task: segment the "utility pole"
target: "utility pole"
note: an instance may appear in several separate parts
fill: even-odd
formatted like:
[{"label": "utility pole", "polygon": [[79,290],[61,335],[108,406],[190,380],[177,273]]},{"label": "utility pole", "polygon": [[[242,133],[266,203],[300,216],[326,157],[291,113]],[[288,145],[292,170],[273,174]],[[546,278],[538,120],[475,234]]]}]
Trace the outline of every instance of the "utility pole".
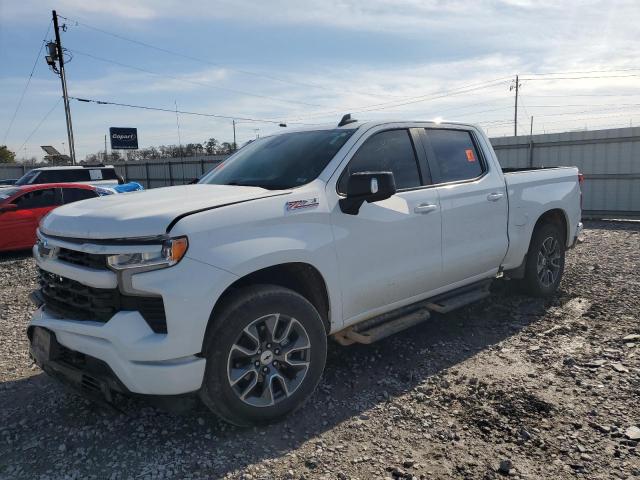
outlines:
[{"label": "utility pole", "polygon": [[104,138],[104,156],[103,163],[107,162],[107,136],[105,133]]},{"label": "utility pole", "polygon": [[532,136],[533,128],[533,116],[531,116],[530,121],[530,136]]},{"label": "utility pole", "polygon": [[517,126],[518,104],[518,95],[520,83],[519,85],[519,79],[518,75],[516,75],[515,80],[515,84],[510,86],[510,91],[515,89],[515,101],[514,122],[514,136],[517,136]]},{"label": "utility pole", "polygon": [[178,113],[177,100],[174,100],[176,117],[177,132],[179,144],[179,150],[181,161],[184,161],[183,157],[181,139],[180,131],[179,118]]},{"label": "utility pole", "polygon": [[52,12],[55,37],[56,55],[54,59],[57,58],[59,67],[59,75],[61,79],[67,128],[69,151],[72,164],[75,165],[76,161],[74,140],[71,115],[67,89],[64,62],[64,56],[59,29],[57,12],[54,9]]},{"label": "utility pole", "polygon": [[237,148],[236,139],[236,124],[235,119],[232,120],[233,126],[233,149],[235,152]]}]

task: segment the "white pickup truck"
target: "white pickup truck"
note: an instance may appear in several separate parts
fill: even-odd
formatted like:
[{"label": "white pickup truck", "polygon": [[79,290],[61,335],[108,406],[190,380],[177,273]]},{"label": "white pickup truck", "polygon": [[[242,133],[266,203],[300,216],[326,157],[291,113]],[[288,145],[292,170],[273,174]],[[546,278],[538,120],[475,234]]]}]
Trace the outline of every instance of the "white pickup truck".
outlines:
[{"label": "white pickup truck", "polygon": [[155,189],[133,195],[109,196],[70,204],[54,210],[41,223],[34,252],[41,286],[32,297],[38,306],[28,328],[32,356],[45,371],[93,395],[110,401],[114,393],[178,396],[195,393],[215,412],[233,424],[250,425],[277,420],[299,405],[317,386],[325,365],[328,335],[342,344],[369,343],[428,319],[432,311],[443,313],[487,296],[490,281],[504,275],[522,284],[525,291],[538,297],[554,294],[563,274],[565,251],[576,243],[581,227],[581,190],[577,168],[554,168],[503,173],[488,139],[477,126],[457,123],[411,122],[360,123],[345,116],[338,125],[264,137],[244,147],[196,184]]}]

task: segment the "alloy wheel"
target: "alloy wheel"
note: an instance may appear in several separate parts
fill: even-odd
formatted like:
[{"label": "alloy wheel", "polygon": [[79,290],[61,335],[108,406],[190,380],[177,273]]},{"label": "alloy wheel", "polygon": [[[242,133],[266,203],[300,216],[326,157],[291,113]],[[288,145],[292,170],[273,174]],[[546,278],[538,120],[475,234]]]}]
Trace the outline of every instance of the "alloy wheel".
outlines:
[{"label": "alloy wheel", "polygon": [[561,257],[560,244],[556,238],[550,236],[543,241],[537,255],[537,278],[544,287],[548,287],[554,284],[559,275],[561,267]]},{"label": "alloy wheel", "polygon": [[283,314],[273,313],[254,320],[242,331],[231,348],[228,356],[227,369],[229,385],[241,401],[253,407],[270,407],[291,396],[303,381],[309,371],[311,347],[308,334],[302,324],[295,319]]}]

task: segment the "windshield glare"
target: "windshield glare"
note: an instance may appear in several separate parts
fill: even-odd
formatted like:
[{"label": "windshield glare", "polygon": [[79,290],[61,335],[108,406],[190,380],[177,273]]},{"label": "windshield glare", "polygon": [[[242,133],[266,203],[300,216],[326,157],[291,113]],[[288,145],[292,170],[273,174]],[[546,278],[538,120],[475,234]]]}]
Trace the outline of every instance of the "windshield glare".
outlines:
[{"label": "windshield glare", "polygon": [[31,183],[35,180],[36,176],[41,172],[35,170],[31,170],[25,174],[16,181],[15,185],[27,185]]},{"label": "windshield glare", "polygon": [[259,139],[244,147],[200,180],[201,184],[256,186],[268,189],[285,189],[297,187],[313,181],[322,171],[356,129],[333,129],[287,133]]},{"label": "windshield glare", "polygon": [[7,199],[12,196],[20,190],[21,189],[15,188],[3,188],[1,189],[0,190],[0,202],[1,202]]}]

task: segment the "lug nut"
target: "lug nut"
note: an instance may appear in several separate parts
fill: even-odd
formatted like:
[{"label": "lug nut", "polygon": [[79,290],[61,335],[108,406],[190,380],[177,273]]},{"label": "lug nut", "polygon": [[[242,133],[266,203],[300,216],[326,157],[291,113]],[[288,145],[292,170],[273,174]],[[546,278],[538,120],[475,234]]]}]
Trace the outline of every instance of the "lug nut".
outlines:
[{"label": "lug nut", "polygon": [[260,364],[260,363],[259,361],[255,361],[254,364],[257,368]]},{"label": "lug nut", "polygon": [[265,366],[263,369],[263,372],[266,372],[264,373],[268,372],[268,367]]},{"label": "lug nut", "polygon": [[273,361],[273,365],[277,367],[278,366],[278,362],[277,361]]},{"label": "lug nut", "polygon": [[269,343],[267,343],[266,346],[267,349],[271,348],[271,344]]},{"label": "lug nut", "polygon": [[257,354],[261,354],[262,352],[262,350],[260,349],[258,349]]},{"label": "lug nut", "polygon": [[280,350],[279,349],[275,349],[274,353],[277,355],[281,354],[280,353]]}]

